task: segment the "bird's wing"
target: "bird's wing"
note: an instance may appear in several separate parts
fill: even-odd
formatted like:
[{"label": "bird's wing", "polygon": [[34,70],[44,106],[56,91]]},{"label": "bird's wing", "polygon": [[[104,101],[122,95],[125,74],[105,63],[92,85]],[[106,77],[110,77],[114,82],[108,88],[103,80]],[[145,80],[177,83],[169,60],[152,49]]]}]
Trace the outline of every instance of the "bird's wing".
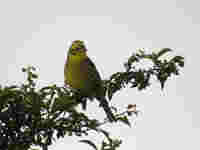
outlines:
[{"label": "bird's wing", "polygon": [[95,92],[96,90],[96,94],[100,96],[101,94],[101,96],[105,94],[103,94],[104,92],[103,93],[104,89],[103,91],[102,81],[100,75],[96,68],[95,64],[87,57],[82,64],[84,66],[80,67],[84,70],[81,71],[86,72],[87,76],[87,80],[91,83],[89,84],[93,86],[89,88],[92,88]]},{"label": "bird's wing", "polygon": [[112,112],[110,108],[109,107],[108,103],[104,96],[105,96],[104,86],[103,88],[102,83],[102,81],[99,73],[96,68],[95,64],[88,58],[83,62],[85,63],[83,63],[86,68],[87,65],[87,67],[86,71],[87,69],[88,78],[92,84],[93,86],[94,84],[94,90],[96,90],[96,96],[97,100],[101,103],[100,104],[103,108],[106,113],[107,116],[110,122],[116,121],[115,118],[115,117]]},{"label": "bird's wing", "polygon": [[84,60],[84,66],[87,66],[87,70],[86,68],[88,76],[90,80],[95,81],[101,83],[101,78],[99,73],[96,68],[95,64],[88,58]]}]

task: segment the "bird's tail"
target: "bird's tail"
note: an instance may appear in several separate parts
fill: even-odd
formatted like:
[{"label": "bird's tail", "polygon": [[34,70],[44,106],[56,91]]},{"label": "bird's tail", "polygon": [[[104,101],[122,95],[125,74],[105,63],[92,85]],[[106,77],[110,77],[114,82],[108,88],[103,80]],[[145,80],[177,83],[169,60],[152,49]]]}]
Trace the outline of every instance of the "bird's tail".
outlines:
[{"label": "bird's tail", "polygon": [[116,119],[109,106],[107,100],[103,97],[99,100],[100,102],[100,106],[102,106],[110,122],[112,122],[116,121]]}]

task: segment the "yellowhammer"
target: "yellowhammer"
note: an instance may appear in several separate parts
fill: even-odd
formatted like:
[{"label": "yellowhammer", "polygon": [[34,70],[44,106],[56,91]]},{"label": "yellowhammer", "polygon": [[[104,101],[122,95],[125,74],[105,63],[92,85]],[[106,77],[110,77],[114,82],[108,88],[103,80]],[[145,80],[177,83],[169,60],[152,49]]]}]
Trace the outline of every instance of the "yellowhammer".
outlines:
[{"label": "yellowhammer", "polygon": [[66,64],[65,62],[64,75],[64,82],[74,89],[78,91],[83,96],[90,97],[94,97],[100,102],[100,106],[102,106],[110,122],[115,121],[115,118],[111,110],[105,97],[105,92],[101,78],[99,73],[96,68],[94,64],[87,55],[86,51],[87,51],[83,41],[77,40],[73,41],[71,46],[69,49]]}]

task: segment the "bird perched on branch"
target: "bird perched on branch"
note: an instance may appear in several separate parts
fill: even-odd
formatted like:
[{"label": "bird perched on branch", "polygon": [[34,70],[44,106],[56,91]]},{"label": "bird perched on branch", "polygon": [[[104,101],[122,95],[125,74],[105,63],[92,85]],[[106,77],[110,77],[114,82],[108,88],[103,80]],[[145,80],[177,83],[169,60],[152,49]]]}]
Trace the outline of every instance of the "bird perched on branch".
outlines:
[{"label": "bird perched on branch", "polygon": [[73,41],[68,51],[68,54],[64,69],[64,82],[71,87],[79,92],[83,96],[96,98],[100,103],[100,106],[102,106],[110,122],[116,121],[115,120],[115,118],[111,110],[105,97],[105,90],[99,73],[97,70],[95,65],[87,55],[87,50],[83,41],[78,40],[74,40],[76,41]]}]

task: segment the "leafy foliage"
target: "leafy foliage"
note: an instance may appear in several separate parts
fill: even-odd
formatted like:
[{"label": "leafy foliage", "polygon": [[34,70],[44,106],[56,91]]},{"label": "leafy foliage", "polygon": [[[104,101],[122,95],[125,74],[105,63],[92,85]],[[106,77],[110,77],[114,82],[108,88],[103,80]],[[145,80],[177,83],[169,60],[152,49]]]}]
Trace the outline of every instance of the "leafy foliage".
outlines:
[{"label": "leafy foliage", "polygon": [[[161,57],[162,56],[168,52],[171,52],[172,50],[168,48],[162,48],[158,53],[146,54],[144,50],[139,50],[139,52],[137,53],[133,53],[132,55],[124,65],[125,67],[125,71],[123,72],[118,72],[112,75],[109,80],[105,81],[107,89],[107,91],[109,99],[112,99],[113,94],[120,90],[120,89],[125,88],[128,84],[132,88],[138,87],[138,90],[143,90],[150,86],[151,85],[150,80],[154,76],[155,76],[161,85],[162,90],[167,79],[173,75],[179,75],[179,71],[180,67],[184,67],[184,58],[181,56],[175,56],[171,59],[170,60],[164,59],[160,59]],[[146,59],[152,62],[153,63],[152,67],[148,68],[149,69],[136,68],[136,63],[140,62],[145,59]]]},{"label": "leafy foliage", "polygon": [[[90,118],[86,115],[86,112],[80,112],[76,109],[76,105],[83,104],[86,98],[66,87],[59,87],[55,85],[40,88],[36,88],[36,79],[39,77],[35,73],[35,67],[28,67],[21,70],[27,74],[27,77],[25,83],[19,86],[15,85],[4,87],[0,87],[0,150],[25,150],[29,149],[34,145],[39,146],[44,150],[48,150],[48,146],[51,145],[55,138],[61,138],[65,136],[70,136],[74,135],[78,137],[89,134],[89,131],[94,131],[98,134],[101,133],[105,136],[105,140],[103,141],[100,150],[114,150],[118,148],[122,142],[120,139],[112,139],[108,131],[103,130],[102,124],[109,123],[109,120],[100,121],[96,119]],[[139,91],[145,89],[151,85],[150,80],[151,76],[155,76],[161,85],[162,90],[164,87],[165,83],[170,76],[175,75],[179,75],[179,69],[184,66],[184,58],[181,56],[176,56],[169,60],[159,58],[165,54],[172,51],[170,48],[164,48],[157,53],[147,54],[142,50],[132,55],[125,64],[125,71],[116,73],[111,76],[110,79],[105,81],[105,85],[108,98],[111,100],[115,93],[128,85],[132,88],[137,87]],[[126,111],[120,113],[117,109],[112,107],[115,111],[115,115],[117,120],[131,127],[131,123],[128,118],[134,114],[137,115],[136,105],[129,104]],[[137,69],[135,63],[139,62],[143,59],[147,59],[153,62],[153,66],[147,69]],[[90,140],[83,139],[79,141],[88,144],[96,150],[99,148]]]}]

